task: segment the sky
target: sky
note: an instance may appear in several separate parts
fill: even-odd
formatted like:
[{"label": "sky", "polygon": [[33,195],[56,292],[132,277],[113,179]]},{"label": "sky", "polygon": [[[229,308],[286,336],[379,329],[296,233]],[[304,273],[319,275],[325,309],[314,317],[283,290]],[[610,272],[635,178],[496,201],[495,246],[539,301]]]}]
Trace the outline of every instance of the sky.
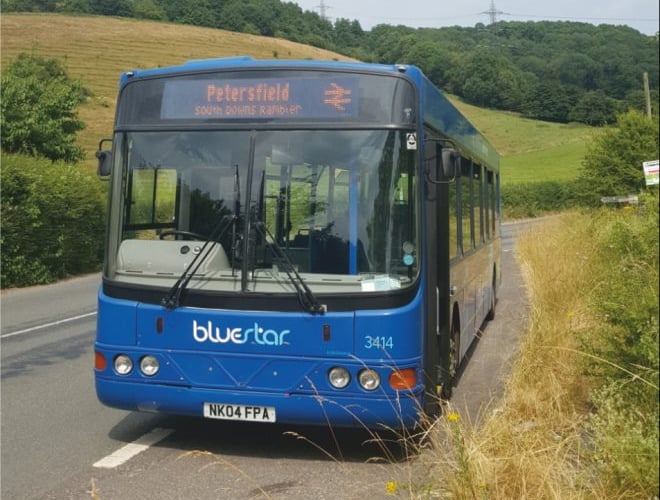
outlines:
[{"label": "sky", "polygon": [[[333,22],[338,18],[357,19],[364,30],[369,30],[377,24],[403,25],[417,27],[473,26],[478,23],[490,24],[490,17],[486,12],[490,10],[491,0],[407,0],[403,1],[381,0],[294,0],[301,8],[322,14],[323,8],[327,18]],[[658,0],[554,0],[550,2],[542,2],[530,0],[496,0],[494,4],[497,13],[496,20],[509,21],[570,21],[600,24],[627,25],[647,35],[652,35],[660,31]]]}]

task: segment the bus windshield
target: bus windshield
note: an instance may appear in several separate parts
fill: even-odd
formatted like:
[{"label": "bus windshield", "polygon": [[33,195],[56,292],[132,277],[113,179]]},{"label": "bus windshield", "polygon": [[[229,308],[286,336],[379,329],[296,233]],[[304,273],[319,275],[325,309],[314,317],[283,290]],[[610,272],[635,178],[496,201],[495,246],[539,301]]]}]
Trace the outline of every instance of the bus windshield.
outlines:
[{"label": "bus windshield", "polygon": [[[123,185],[119,201],[122,207],[116,235],[110,234],[111,254],[106,272],[111,279],[165,287],[177,279],[224,218],[232,215],[234,222],[221,236],[190,281],[190,288],[224,291],[291,292],[291,285],[281,275],[282,265],[274,256],[273,245],[282,251],[312,291],[329,293],[386,291],[410,286],[416,279],[419,267],[418,218],[419,204],[415,174],[416,152],[414,130],[388,129],[350,130],[183,130],[118,132],[115,138],[115,165],[123,170]],[[248,291],[239,285],[247,279]]]}]

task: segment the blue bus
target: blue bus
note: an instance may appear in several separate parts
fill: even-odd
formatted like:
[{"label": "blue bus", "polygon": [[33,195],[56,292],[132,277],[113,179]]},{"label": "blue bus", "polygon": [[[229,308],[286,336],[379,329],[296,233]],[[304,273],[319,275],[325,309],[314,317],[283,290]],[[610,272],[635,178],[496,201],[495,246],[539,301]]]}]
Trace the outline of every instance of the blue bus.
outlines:
[{"label": "blue bus", "polygon": [[191,61],[179,66],[126,72],[121,78],[111,149],[98,151],[100,175],[109,178],[109,210],[103,279],[98,298],[98,320],[95,347],[95,384],[99,400],[109,407],[238,421],[376,428],[408,428],[439,412],[439,400],[449,397],[461,361],[484,321],[494,316],[500,273],[499,157],[496,150],[415,66],[311,61],[268,61],[238,57]]}]

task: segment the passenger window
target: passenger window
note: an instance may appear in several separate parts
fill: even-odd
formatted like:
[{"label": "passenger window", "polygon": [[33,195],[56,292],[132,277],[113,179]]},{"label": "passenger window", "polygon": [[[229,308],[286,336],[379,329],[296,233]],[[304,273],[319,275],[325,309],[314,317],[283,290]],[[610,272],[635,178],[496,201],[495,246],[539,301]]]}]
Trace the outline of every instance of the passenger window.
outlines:
[{"label": "passenger window", "polygon": [[448,201],[449,209],[449,255],[450,259],[457,257],[459,254],[459,231],[458,216],[459,212],[457,202],[458,204],[458,198],[457,194],[461,182],[454,182],[449,185],[448,191],[449,193],[449,203]]},{"label": "passenger window", "polygon": [[474,224],[474,236],[475,246],[479,246],[483,240],[482,201],[483,188],[482,179],[482,170],[480,165],[473,164],[472,180],[473,190],[473,202]]},{"label": "passenger window", "polygon": [[463,253],[467,253],[473,246],[472,204],[471,173],[471,162],[461,158],[461,173],[460,180],[461,202],[461,209],[462,247]]}]

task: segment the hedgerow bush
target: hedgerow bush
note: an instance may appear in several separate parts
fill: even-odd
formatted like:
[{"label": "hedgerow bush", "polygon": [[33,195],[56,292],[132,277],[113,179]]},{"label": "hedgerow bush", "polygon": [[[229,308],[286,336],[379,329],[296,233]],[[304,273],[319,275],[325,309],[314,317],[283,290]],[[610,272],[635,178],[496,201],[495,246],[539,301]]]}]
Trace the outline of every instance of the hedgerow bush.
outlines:
[{"label": "hedgerow bush", "polygon": [[2,287],[17,287],[48,283],[68,276],[98,270],[102,259],[105,213],[105,187],[94,174],[79,166],[52,162],[46,159],[11,154],[1,154],[1,170],[2,196],[0,206],[0,217],[2,221],[2,231],[0,236],[1,256],[0,278]]},{"label": "hedgerow bush", "polygon": [[580,185],[575,181],[546,181],[515,184],[505,184],[501,190],[503,218],[508,219],[535,217],[546,213],[560,211],[579,206],[579,195]]},{"label": "hedgerow bush", "polygon": [[658,196],[656,191],[654,195],[646,195],[640,209],[632,208],[611,211],[593,222],[592,229],[599,251],[597,256],[596,279],[599,284],[594,291],[592,300],[594,309],[600,317],[603,327],[589,336],[589,344],[585,348],[595,360],[590,369],[600,382],[592,396],[595,407],[592,423],[598,456],[602,463],[605,474],[621,492],[629,498],[657,498],[659,491],[659,374],[659,283]]}]

